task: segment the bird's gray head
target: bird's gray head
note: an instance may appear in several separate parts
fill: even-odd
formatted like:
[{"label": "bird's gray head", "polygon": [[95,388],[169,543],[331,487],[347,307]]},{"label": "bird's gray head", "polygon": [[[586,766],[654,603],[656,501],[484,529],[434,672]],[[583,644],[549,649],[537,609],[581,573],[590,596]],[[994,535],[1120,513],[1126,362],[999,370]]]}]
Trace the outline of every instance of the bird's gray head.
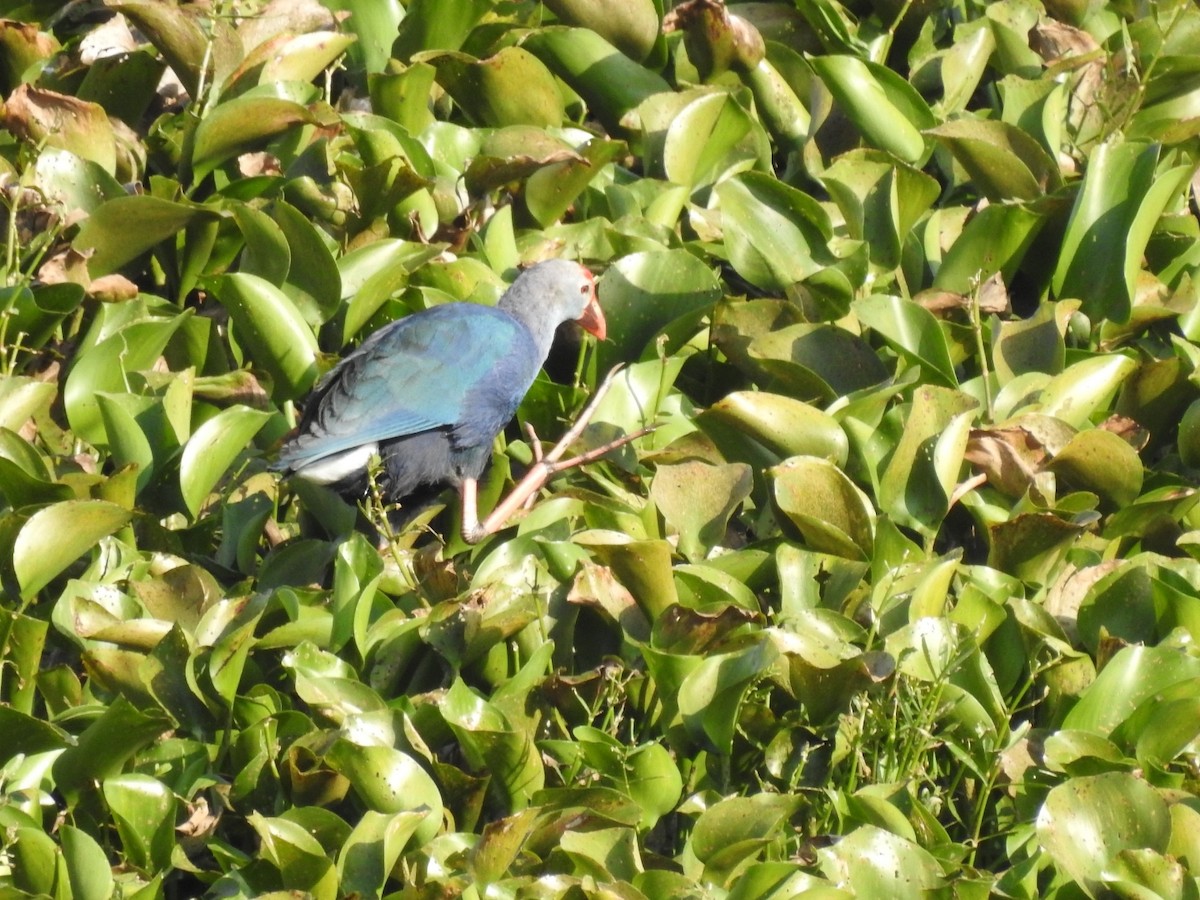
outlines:
[{"label": "bird's gray head", "polygon": [[538,263],[521,273],[497,305],[524,321],[535,335],[552,333],[564,321],[578,321],[583,328],[602,341],[606,335],[606,323],[597,299],[595,280],[590,271],[578,263],[560,259],[553,259]]}]

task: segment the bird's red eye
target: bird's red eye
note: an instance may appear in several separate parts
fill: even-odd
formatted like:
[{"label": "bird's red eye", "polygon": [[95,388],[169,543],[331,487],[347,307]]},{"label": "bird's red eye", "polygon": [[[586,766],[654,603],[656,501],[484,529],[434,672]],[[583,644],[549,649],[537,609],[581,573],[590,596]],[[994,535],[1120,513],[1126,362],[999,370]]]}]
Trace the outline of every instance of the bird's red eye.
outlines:
[{"label": "bird's red eye", "polygon": [[581,295],[586,295],[590,294],[591,290],[591,286],[588,284],[583,284],[580,288]]}]

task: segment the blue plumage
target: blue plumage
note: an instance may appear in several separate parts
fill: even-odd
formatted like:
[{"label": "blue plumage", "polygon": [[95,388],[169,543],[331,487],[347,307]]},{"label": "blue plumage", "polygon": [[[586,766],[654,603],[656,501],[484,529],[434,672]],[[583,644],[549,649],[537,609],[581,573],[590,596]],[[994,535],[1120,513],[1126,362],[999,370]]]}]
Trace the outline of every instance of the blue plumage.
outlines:
[{"label": "blue plumage", "polygon": [[495,308],[469,303],[444,304],[409,316],[378,330],[323,378],[307,402],[299,428],[281,450],[276,469],[331,486],[345,495],[361,495],[366,485],[366,464],[375,453],[383,460],[386,492],[397,499],[444,483],[459,486],[479,478],[489,459],[494,439],[510,420],[544,362],[557,325],[573,318],[603,338],[604,326],[590,273],[575,263],[557,260],[539,263],[521,275]]}]

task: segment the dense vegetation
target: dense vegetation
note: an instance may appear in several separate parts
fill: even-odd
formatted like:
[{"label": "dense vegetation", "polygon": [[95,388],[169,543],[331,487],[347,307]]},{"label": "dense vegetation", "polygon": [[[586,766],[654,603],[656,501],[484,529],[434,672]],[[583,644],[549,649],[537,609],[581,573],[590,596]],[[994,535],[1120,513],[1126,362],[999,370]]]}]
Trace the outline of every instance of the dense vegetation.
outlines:
[{"label": "dense vegetation", "polygon": [[[1200,897],[1200,493],[1200,221],[1200,8],[1179,0],[803,0],[731,4],[650,0],[386,0],[30,3],[0,21],[0,581],[0,842],[0,895],[71,898],[216,896],[497,897]],[[458,539],[453,498],[399,513],[375,493],[357,510],[318,490],[281,482],[266,466],[321,372],[383,322],[450,300],[492,303],[522,264],[550,256],[579,258],[597,270],[611,339],[598,346],[568,334],[497,449],[486,492],[493,501],[534,456],[527,424],[552,442],[616,363],[626,364],[580,442],[585,448],[654,424],[652,434],[556,481],[512,526],[472,549]]]}]

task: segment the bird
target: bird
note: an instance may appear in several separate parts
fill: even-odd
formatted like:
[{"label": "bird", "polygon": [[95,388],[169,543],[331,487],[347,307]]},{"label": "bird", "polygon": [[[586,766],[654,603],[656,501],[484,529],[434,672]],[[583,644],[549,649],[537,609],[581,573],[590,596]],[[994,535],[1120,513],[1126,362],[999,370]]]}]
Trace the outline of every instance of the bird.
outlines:
[{"label": "bird", "polygon": [[[595,280],[588,268],[569,260],[550,258],[522,271],[494,307],[468,302],[447,303],[413,313],[377,330],[319,381],[305,406],[298,427],[282,446],[273,467],[285,475],[328,486],[348,499],[365,495],[372,459],[381,461],[380,485],[388,499],[399,500],[449,486],[459,490],[462,506],[462,535],[473,544],[499,528],[557,470],[598,457],[596,452],[559,463],[566,439],[544,460],[541,456],[506,507],[503,503],[481,524],[476,507],[477,482],[490,460],[494,440],[508,424],[546,360],[559,324],[574,320],[599,340],[606,339],[607,325],[598,300]],[[570,434],[577,436],[598,399],[599,392]]]}]

